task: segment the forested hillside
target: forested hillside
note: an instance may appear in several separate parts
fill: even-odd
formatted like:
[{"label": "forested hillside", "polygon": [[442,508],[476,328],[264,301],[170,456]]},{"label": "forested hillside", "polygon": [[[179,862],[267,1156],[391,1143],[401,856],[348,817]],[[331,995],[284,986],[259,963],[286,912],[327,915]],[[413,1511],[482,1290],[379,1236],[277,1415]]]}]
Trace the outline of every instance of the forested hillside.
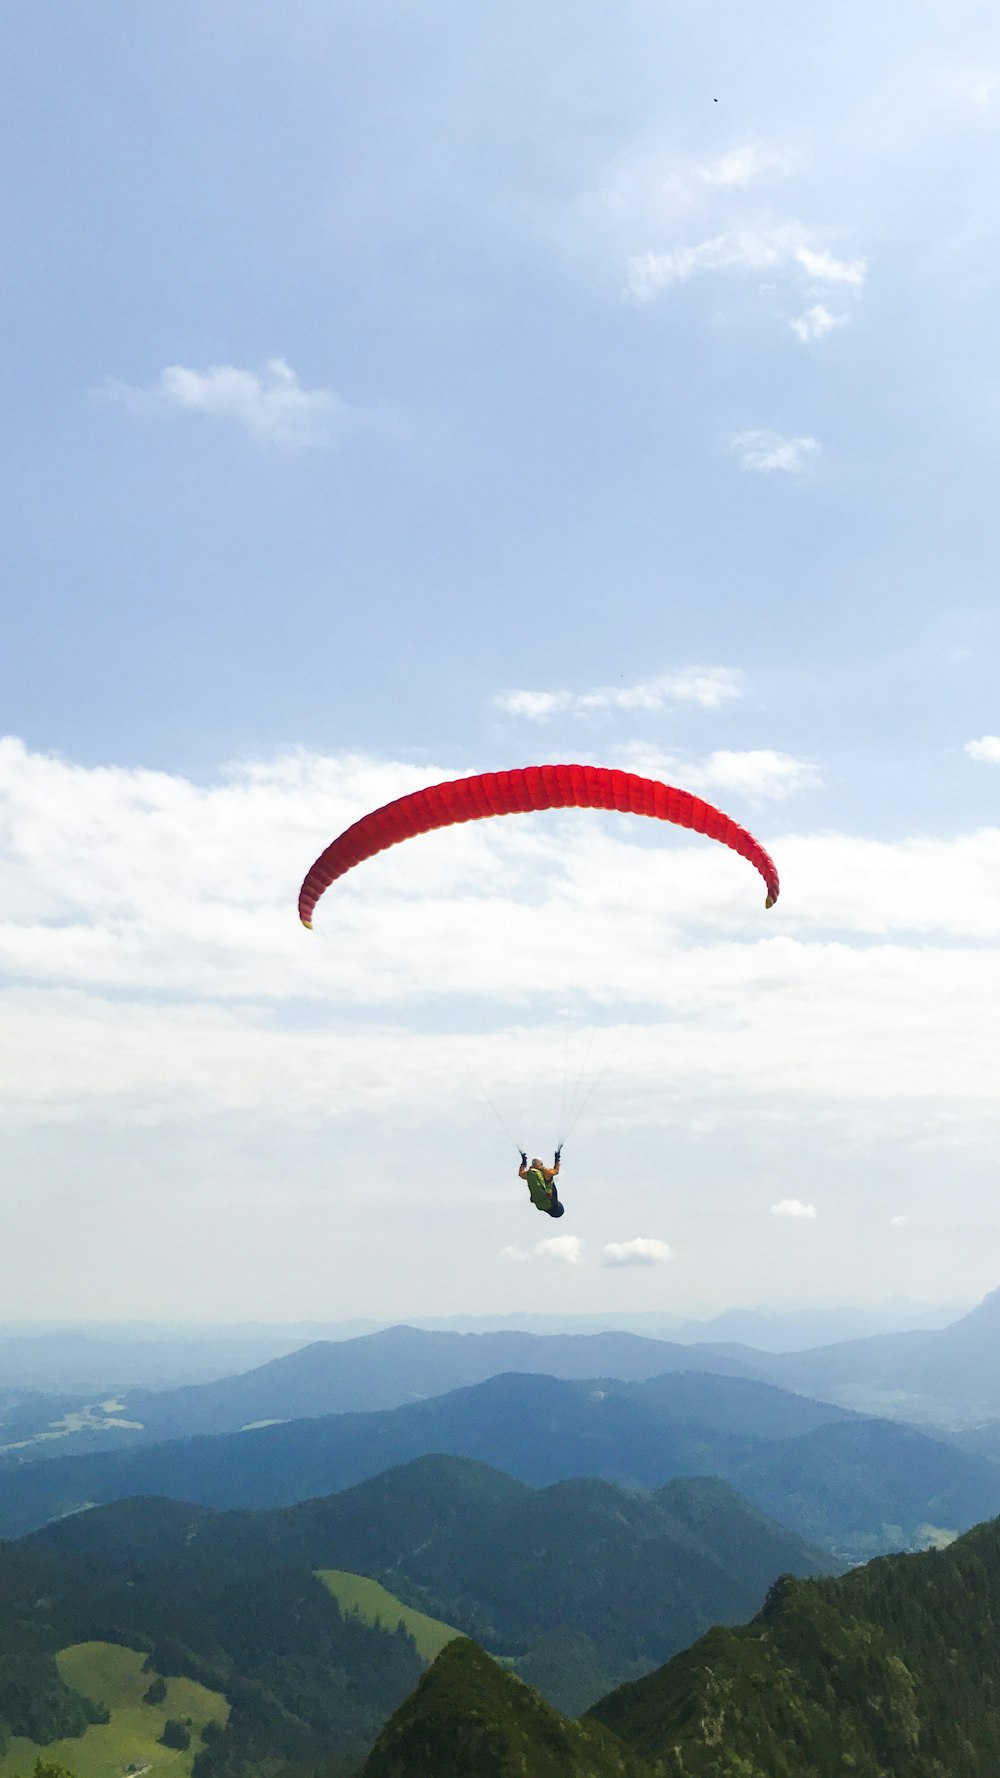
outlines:
[{"label": "forested hillside", "polygon": [[[554,1717],[534,1696],[466,1643],[451,1643],[381,1733],[363,1770],[363,1778],[564,1778],[770,1778],[865,1778],[993,1778],[1000,1769],[1000,1524],[977,1527],[946,1551],[884,1558],[835,1580],[781,1580],[754,1622],[737,1630],[716,1629],[647,1678],[617,1690],[575,1724]],[[605,1741],[579,1738],[599,1726],[610,1733]]]},{"label": "forested hillside", "polygon": [[604,1482],[580,1479],[537,1491],[483,1465],[453,1458],[429,1456],[340,1494],[276,1512],[215,1514],[157,1499],[127,1501],[68,1518],[36,1535],[26,1546],[165,1579],[197,1562],[202,1575],[302,1573],[335,1568],[369,1576],[407,1604],[456,1627],[513,1661],[561,1707],[579,1712],[621,1679],[648,1671],[717,1622],[742,1622],[757,1610],[776,1575],[789,1570],[805,1575],[829,1571],[830,1562],[713,1479],[675,1481],[652,1495],[633,1495]]},{"label": "forested hillside", "polygon": [[736,1630],[717,1629],[647,1679],[623,1688],[597,1706],[592,1714],[651,1762],[672,1761],[669,1770],[695,1778],[841,1778],[845,1771],[861,1778],[980,1778],[1000,1771],[1000,1523],[979,1526],[945,1551],[884,1558],[837,1580],[781,1581],[754,1623]]},{"label": "forested hillside", "polygon": [[[237,1545],[203,1562],[199,1551],[174,1540],[168,1553],[143,1559],[134,1547],[115,1554],[106,1545],[97,1559],[21,1545],[0,1544],[0,1711],[9,1732],[43,1743],[80,1732],[95,1713],[61,1680],[53,1658],[62,1647],[92,1640],[123,1644],[146,1654],[156,1674],[184,1675],[225,1696],[231,1707],[227,1726],[199,1756],[199,1778],[278,1767],[289,1761],[317,1761],[331,1753],[363,1751],[393,1707],[414,1687],[422,1666],[410,1639],[380,1631],[341,1613],[326,1587],[306,1567],[274,1564],[268,1569]],[[187,1509],[157,1501],[157,1515],[187,1526]]]},{"label": "forested hillside", "polygon": [[382,1733],[363,1768],[362,1778],[653,1778],[645,1761],[633,1754],[593,1718],[578,1724],[556,1713],[535,1691],[506,1673],[469,1640],[450,1643]]}]

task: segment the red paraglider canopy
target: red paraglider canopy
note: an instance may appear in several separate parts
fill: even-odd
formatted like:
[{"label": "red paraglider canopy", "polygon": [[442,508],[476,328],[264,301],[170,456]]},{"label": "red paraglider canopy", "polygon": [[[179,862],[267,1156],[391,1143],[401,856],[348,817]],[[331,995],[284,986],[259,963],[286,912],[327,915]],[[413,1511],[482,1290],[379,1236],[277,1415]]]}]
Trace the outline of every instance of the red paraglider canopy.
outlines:
[{"label": "red paraglider canopy", "polygon": [[310,929],[316,904],[325,890],[353,867],[393,844],[436,828],[487,817],[565,807],[600,808],[656,818],[696,831],[730,847],[753,864],[763,877],[767,890],[766,907],[772,907],[779,895],[779,878],[771,857],[750,832],[714,806],[689,792],[628,772],[586,765],[546,764],[513,770],[479,774],[420,789],[363,816],[330,844],[311,867],[303,882],[297,907],[303,924]]}]

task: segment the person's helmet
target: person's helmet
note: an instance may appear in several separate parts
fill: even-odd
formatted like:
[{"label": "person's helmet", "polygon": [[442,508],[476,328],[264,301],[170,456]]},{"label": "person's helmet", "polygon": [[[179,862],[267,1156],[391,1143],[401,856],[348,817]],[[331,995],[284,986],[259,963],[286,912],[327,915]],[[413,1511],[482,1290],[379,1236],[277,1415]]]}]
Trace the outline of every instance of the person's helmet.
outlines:
[{"label": "person's helmet", "polygon": [[565,1207],[561,1202],[557,1201],[550,1207],[549,1214],[554,1217],[561,1217],[564,1213]]}]

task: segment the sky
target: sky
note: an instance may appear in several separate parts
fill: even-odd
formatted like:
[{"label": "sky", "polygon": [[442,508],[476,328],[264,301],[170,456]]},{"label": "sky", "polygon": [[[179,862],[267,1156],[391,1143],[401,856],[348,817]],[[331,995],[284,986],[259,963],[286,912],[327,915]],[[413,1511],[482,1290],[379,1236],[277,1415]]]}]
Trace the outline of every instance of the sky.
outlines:
[{"label": "sky", "polygon": [[[979,0],[853,0],[822,10],[783,0],[633,0],[409,6],[394,0],[36,0],[6,13],[0,199],[4,522],[0,530],[0,1266],[6,1319],[290,1320],[518,1312],[715,1311],[740,1303],[974,1299],[1000,1284],[1000,610],[995,509],[1000,469],[1000,14]],[[580,760],[648,773],[705,795],[761,837],[783,878],[774,910],[747,863],[704,839],[634,818],[571,811],[455,827],[386,852],[331,889],[305,934],[294,903],[311,860],[364,811],[429,782],[545,760]],[[519,1147],[545,1155],[563,1138],[563,1221],[542,1221],[516,1177]]]}]

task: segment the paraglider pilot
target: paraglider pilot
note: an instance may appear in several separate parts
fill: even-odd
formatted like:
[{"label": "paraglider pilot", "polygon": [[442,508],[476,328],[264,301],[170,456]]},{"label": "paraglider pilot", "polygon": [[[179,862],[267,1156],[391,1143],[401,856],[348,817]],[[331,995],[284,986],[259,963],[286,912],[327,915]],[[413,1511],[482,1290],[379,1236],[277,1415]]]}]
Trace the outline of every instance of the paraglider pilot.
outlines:
[{"label": "paraglider pilot", "polygon": [[549,1168],[538,1158],[533,1158],[529,1166],[525,1150],[520,1152],[522,1161],[517,1175],[527,1183],[531,1200],[536,1209],[555,1218],[561,1217],[564,1213],[564,1205],[559,1201],[555,1179],[560,1170],[561,1152],[560,1148],[555,1151],[553,1166]]}]

